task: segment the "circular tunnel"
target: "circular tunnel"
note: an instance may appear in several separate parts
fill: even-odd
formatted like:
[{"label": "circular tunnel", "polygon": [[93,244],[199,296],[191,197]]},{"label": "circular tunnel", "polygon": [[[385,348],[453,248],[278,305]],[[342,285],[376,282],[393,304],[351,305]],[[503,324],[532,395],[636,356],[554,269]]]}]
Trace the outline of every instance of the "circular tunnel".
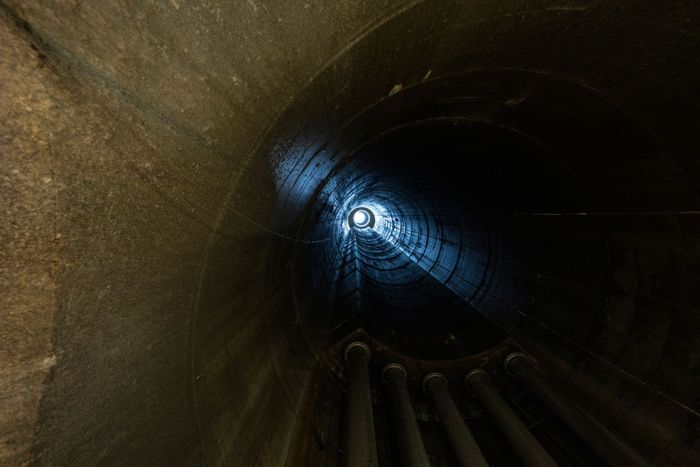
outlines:
[{"label": "circular tunnel", "polygon": [[[319,302],[314,308],[335,311],[328,324],[333,328],[361,327],[403,353],[426,359],[457,358],[479,353],[504,339],[522,317],[528,317],[541,285],[523,281],[544,258],[543,244],[566,244],[562,264],[573,263],[578,268],[558,278],[571,284],[565,295],[556,299],[591,309],[599,308],[606,286],[600,281],[607,264],[605,241],[596,216],[573,220],[569,218],[598,211],[586,187],[549,142],[527,134],[516,126],[517,111],[506,122],[486,121],[474,116],[491,97],[470,94],[471,88],[445,91],[447,85],[424,82],[391,98],[400,102],[379,105],[357,118],[357,126],[364,126],[363,119],[375,118],[384,124],[364,140],[342,144],[347,153],[322,180],[305,213],[306,225],[299,230],[304,239],[297,259],[302,280],[296,284],[302,295],[311,275],[316,285],[306,292]],[[573,319],[566,315],[563,332],[583,341],[593,335],[603,312]],[[375,213],[375,225],[370,229],[355,229],[344,220],[360,207],[367,206]],[[406,121],[372,116],[387,104],[408,109]],[[319,176],[313,163],[298,178],[303,181]],[[574,121],[571,128],[558,128],[556,132],[581,130]],[[411,108],[418,105],[426,107],[422,112]],[[458,75],[455,80],[471,78]]]},{"label": "circular tunnel", "polygon": [[650,461],[679,466],[698,458],[700,358],[699,222],[700,10],[689,1],[667,6],[641,1],[560,0],[556,1],[314,2],[280,5],[269,2],[152,5],[134,10],[102,1],[89,6],[2,3],[0,76],[14,76],[0,98],[15,105],[4,115],[14,137],[0,142],[14,158],[7,163],[9,209],[24,221],[12,224],[6,284],[16,313],[6,328],[14,344],[4,394],[13,394],[12,438],[4,458],[41,465],[290,465],[287,454],[305,429],[302,400],[320,371],[334,371],[326,352],[358,329],[393,352],[420,362],[451,362],[481,354],[511,339],[538,358],[560,385],[613,428],[623,426],[626,440]]}]

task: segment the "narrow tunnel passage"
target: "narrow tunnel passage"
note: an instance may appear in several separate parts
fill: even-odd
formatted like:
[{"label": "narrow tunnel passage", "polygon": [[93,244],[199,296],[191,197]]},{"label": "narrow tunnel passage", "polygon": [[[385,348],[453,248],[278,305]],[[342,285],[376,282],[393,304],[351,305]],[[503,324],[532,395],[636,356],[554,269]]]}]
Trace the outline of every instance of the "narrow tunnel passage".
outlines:
[{"label": "narrow tunnel passage", "polygon": [[[544,452],[560,465],[599,465],[603,456],[580,423],[582,410],[651,465],[695,465],[700,457],[700,295],[700,176],[697,149],[700,145],[700,10],[694,2],[564,0],[333,2],[129,2],[101,0],[90,3],[0,0],[0,191],[8,221],[1,226],[0,291],[4,313],[0,319],[0,465],[339,465],[347,453],[344,405],[354,388],[371,410],[378,465],[400,465],[395,407],[387,394],[399,394],[412,421],[404,432],[421,434],[431,465],[458,465],[460,452],[445,433],[446,417],[422,381],[431,374],[459,430],[468,429],[489,465],[520,465],[524,452]],[[343,352],[355,340],[369,349],[351,365]],[[464,377],[477,368],[488,375],[471,383]],[[350,369],[370,384],[351,384]],[[395,369],[389,386],[383,370]]]}]

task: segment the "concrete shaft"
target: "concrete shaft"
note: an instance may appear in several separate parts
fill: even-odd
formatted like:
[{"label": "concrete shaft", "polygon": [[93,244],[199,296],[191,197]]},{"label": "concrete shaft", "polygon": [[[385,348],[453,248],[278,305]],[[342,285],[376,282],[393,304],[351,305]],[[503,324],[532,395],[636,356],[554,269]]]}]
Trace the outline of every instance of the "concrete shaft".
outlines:
[{"label": "concrete shaft", "polygon": [[507,356],[504,363],[506,371],[522,380],[538,398],[576,433],[604,460],[610,465],[616,466],[645,467],[650,465],[613,433],[590,415],[561,395],[538,371],[534,369],[529,358],[521,353],[514,353]]},{"label": "concrete shaft", "polygon": [[[700,8],[697,1],[565,0],[304,0],[77,1],[1,0],[0,15],[0,465],[336,465],[340,423],[343,388],[317,358],[328,342],[339,342],[356,329],[355,308],[385,303],[382,312],[363,313],[374,339],[409,357],[438,360],[483,352],[502,341],[502,332],[485,317],[494,318],[528,348],[576,387],[576,402],[586,407],[610,406],[598,418],[645,457],[673,465],[698,465],[697,409],[700,405],[697,272],[700,261],[700,60]],[[381,205],[375,226],[344,236],[349,210],[371,198]],[[401,253],[377,233],[393,224]],[[305,422],[333,418],[326,431]],[[311,390],[331,380],[320,397]]]},{"label": "concrete shaft", "polygon": [[426,392],[431,396],[458,460],[463,467],[487,467],[488,464],[468,427],[465,423],[449,392],[446,378],[440,373],[431,373],[424,378],[423,385]]},{"label": "concrete shaft", "polygon": [[532,467],[556,467],[556,463],[538,441],[501,397],[496,389],[492,384],[490,378],[484,370],[474,370],[467,375],[465,383],[479,398],[489,413],[495,420],[512,446],[526,464]]},{"label": "concrete shaft", "polygon": [[401,465],[408,467],[431,467],[417,421],[414,410],[406,385],[407,376],[406,371],[400,364],[390,364],[385,367],[382,373],[382,377],[387,387],[386,402],[390,406],[392,427],[396,434],[398,456],[401,460]]}]

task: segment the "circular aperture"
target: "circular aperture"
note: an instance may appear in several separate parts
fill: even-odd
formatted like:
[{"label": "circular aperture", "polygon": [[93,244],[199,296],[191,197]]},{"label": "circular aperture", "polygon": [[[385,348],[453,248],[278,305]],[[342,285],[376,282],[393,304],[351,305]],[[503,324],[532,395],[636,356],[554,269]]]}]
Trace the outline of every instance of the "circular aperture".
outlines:
[{"label": "circular aperture", "polygon": [[[423,359],[451,359],[478,353],[497,345],[526,309],[518,294],[529,297],[539,293],[538,283],[510,282],[501,284],[496,299],[489,285],[505,274],[531,274],[534,252],[523,257],[503,249],[503,245],[515,244],[541,252],[544,242],[552,248],[561,235],[584,228],[589,233],[581,247],[581,257],[598,258],[600,249],[596,227],[585,215],[573,222],[568,216],[540,216],[536,213],[584,212],[587,201],[578,184],[544,145],[524,135],[496,125],[470,122],[438,120],[400,127],[386,133],[357,150],[350,161],[342,166],[319,194],[316,213],[312,211],[309,238],[331,239],[310,249],[300,264],[314,277],[313,300],[333,309],[330,319],[339,337],[360,322],[363,329],[371,329],[374,338],[405,355]],[[514,297],[512,305],[501,306],[506,297]],[[367,210],[374,217],[367,225]],[[430,164],[426,163],[425,154],[431,154]],[[500,228],[499,238],[491,234]]]},{"label": "circular aperture", "polygon": [[368,208],[362,207],[358,207],[351,211],[348,218],[348,222],[351,227],[360,228],[358,229],[372,228],[374,224],[375,218],[374,214]]}]

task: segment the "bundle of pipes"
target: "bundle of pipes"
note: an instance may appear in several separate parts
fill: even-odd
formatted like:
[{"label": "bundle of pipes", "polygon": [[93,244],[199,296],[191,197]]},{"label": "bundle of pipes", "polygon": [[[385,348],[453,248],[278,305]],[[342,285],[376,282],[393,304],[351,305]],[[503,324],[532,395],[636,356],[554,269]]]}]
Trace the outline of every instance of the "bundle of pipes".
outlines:
[{"label": "bundle of pipes", "polygon": [[[559,393],[536,368],[531,357],[521,352],[508,354],[502,364],[507,373],[522,380],[532,392],[578,435],[609,465],[621,465],[641,467],[650,465],[608,429]],[[344,351],[347,364],[347,403],[344,419],[345,445],[345,465],[350,466],[378,466],[378,458],[376,449],[372,402],[368,365],[371,355],[369,346],[361,342],[351,342]],[[464,382],[477,397],[500,428],[504,436],[526,465],[533,467],[554,467],[558,465],[501,396],[485,369],[473,369],[467,373]],[[406,384],[408,373],[400,363],[388,363],[382,371],[381,378],[387,388],[385,395],[390,409],[393,428],[396,432],[397,450],[402,465],[416,467],[429,467],[430,463]],[[488,463],[450,394],[447,377],[435,371],[424,376],[422,385],[425,392],[432,400],[460,465],[487,467]]]}]

